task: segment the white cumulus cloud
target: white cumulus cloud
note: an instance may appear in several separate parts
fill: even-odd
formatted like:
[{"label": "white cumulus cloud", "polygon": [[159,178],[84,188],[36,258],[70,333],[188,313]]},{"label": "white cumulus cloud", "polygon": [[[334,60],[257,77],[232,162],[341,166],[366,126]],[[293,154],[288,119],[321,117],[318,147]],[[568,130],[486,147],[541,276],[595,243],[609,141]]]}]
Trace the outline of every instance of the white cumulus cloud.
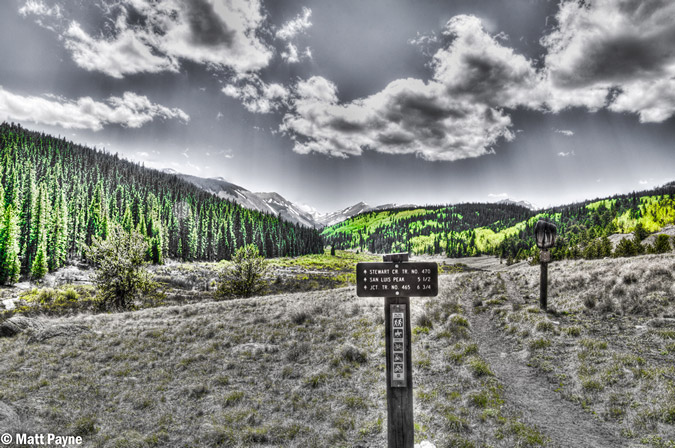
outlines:
[{"label": "white cumulus cloud", "polygon": [[301,13],[296,18],[285,23],[276,33],[276,37],[283,40],[291,40],[299,34],[304,32],[312,26],[310,19],[312,13],[311,9],[304,7]]},{"label": "white cumulus cloud", "polygon": [[365,149],[390,154],[414,154],[428,160],[452,161],[489,154],[499,141],[514,139],[511,118],[501,109],[506,105],[532,104],[530,95],[537,78],[534,68],[524,57],[503,46],[484,31],[478,19],[472,16],[457,16],[447,23],[445,34],[455,37],[450,45],[436,52],[433,59],[434,77],[429,81],[409,78],[394,80],[378,93],[343,104],[338,101],[337,87],[327,79],[317,76],[298,82],[295,88],[290,112],[285,115],[281,129],[295,140],[294,150],[299,153],[317,152],[339,157],[360,155]]},{"label": "white cumulus cloud", "polygon": [[437,51],[433,58],[434,68],[434,79],[444,85],[452,95],[459,95],[472,101],[476,101],[493,106],[514,108],[520,106],[539,107],[544,97],[539,87],[541,80],[531,61],[502,44],[485,31],[480,20],[474,16],[461,15],[454,17],[447,23],[443,34],[455,38],[450,45]]},{"label": "white cumulus cloud", "polygon": [[222,93],[230,97],[240,100],[246,109],[252,113],[269,113],[274,111],[285,105],[289,94],[288,89],[281,84],[277,83],[266,83],[260,79],[260,77],[254,74],[241,76],[234,80],[234,83],[228,84],[221,89]]},{"label": "white cumulus cloud", "polygon": [[[181,60],[187,60],[206,65],[232,69],[238,74],[258,70],[267,66],[273,54],[273,50],[256,35],[265,21],[260,0],[233,0],[212,2],[208,0],[120,0],[101,9],[104,15],[101,22],[107,25],[92,34],[85,31],[83,26],[76,21],[61,20],[45,26],[57,30],[67,49],[71,51],[74,61],[85,70],[98,71],[117,78],[136,73],[150,73],[179,70]],[[42,11],[49,8],[41,2],[43,8],[34,0],[29,0],[22,9],[25,14],[44,15]],[[66,2],[62,8],[77,6],[71,0]]]},{"label": "white cumulus cloud", "polygon": [[147,97],[138,95],[132,92],[125,92],[122,97],[112,96],[103,102],[97,101],[89,97],[83,97],[74,101],[52,96],[47,98],[36,96],[23,96],[7,91],[0,85],[0,121],[26,121],[49,125],[60,126],[64,128],[100,130],[107,125],[116,124],[132,128],[138,128],[157,118],[168,119],[178,119],[185,122],[189,121],[189,116],[179,108],[169,108],[151,102]]},{"label": "white cumulus cloud", "polygon": [[95,39],[84,32],[78,23],[73,22],[64,35],[66,48],[71,51],[73,59],[79,66],[89,71],[99,71],[116,78],[122,78],[126,75],[143,72],[150,73],[165,71],[178,71],[178,65],[175,59],[154,54],[153,47],[138,33],[131,30],[124,30],[110,40],[105,38]]},{"label": "white cumulus cloud", "polygon": [[563,151],[559,152],[556,154],[560,157],[566,157],[575,156],[575,152],[574,151],[562,152]]},{"label": "white cumulus cloud", "polygon": [[29,15],[44,16],[52,16],[58,18],[62,18],[62,13],[59,5],[57,4],[53,6],[47,6],[43,1],[39,0],[28,0],[19,10],[20,14],[25,17]]},{"label": "white cumulus cloud", "polygon": [[400,79],[392,82],[381,91],[371,96],[341,105],[337,99],[337,90],[334,84],[322,77],[313,77],[297,84],[292,113],[285,114],[281,130],[292,136],[295,141],[294,150],[299,153],[317,152],[339,157],[359,155],[366,149],[389,154],[415,154],[427,160],[444,160],[449,161],[478,156],[491,152],[490,148],[501,138],[512,139],[510,118],[501,112],[488,106],[448,95],[444,86],[433,81],[428,83],[417,79]]}]

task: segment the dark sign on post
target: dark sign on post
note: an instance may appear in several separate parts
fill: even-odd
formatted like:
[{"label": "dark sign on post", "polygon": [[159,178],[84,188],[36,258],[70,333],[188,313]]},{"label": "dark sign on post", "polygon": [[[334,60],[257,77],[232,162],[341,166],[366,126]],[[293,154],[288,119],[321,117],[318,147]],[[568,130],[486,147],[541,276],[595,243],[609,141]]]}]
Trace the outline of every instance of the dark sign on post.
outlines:
[{"label": "dark sign on post", "polygon": [[438,292],[438,263],[428,262],[411,263],[405,262],[385,262],[381,263],[357,263],[357,296],[362,297],[383,297],[394,296],[398,297],[425,296],[436,296]]},{"label": "dark sign on post", "polygon": [[358,263],[356,272],[357,280],[357,296],[362,297],[385,297],[386,372],[388,429],[388,448],[414,448],[414,430],[412,406],[412,383],[410,304],[410,296],[436,296],[438,292],[438,264],[428,262],[412,263],[408,262],[408,254],[390,254],[383,257],[384,263]]},{"label": "dark sign on post", "polygon": [[547,310],[547,268],[548,264],[551,260],[551,255],[549,249],[554,246],[556,237],[557,229],[554,224],[541,220],[539,220],[534,227],[535,237],[537,245],[541,250],[540,257],[540,309]]},{"label": "dark sign on post", "polygon": [[534,229],[536,242],[538,247],[543,250],[548,249],[554,246],[557,232],[557,227],[553,224],[543,220],[539,220],[535,225]]}]

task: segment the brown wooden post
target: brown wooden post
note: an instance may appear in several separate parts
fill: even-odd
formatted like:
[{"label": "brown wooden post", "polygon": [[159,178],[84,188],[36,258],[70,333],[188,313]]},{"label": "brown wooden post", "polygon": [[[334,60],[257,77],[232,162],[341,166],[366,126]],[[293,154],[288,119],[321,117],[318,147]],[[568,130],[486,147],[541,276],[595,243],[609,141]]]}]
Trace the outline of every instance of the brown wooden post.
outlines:
[{"label": "brown wooden post", "polygon": [[[410,299],[407,297],[385,297],[385,304],[386,370],[388,448],[414,448],[413,398],[411,348]],[[393,344],[399,344],[393,339],[392,311],[397,312],[403,311],[404,315],[403,329],[404,333],[403,344],[404,386],[397,381],[392,381],[395,372],[394,366],[399,364],[393,361],[393,356],[400,356],[400,351],[394,350]]]},{"label": "brown wooden post", "polygon": [[[414,433],[413,410],[411,346],[410,297],[385,297],[385,323],[386,357],[387,419],[388,448],[414,448]],[[384,262],[406,262],[409,258],[407,253],[389,254],[382,257]],[[392,316],[400,317],[403,312],[403,322],[394,322]],[[403,364],[403,381],[394,378],[400,378],[399,367]],[[395,330],[403,331],[403,341],[398,334],[393,334]],[[395,359],[392,358],[403,356],[403,363],[399,362],[401,358]],[[402,347],[397,346],[400,343]]]},{"label": "brown wooden post", "polygon": [[387,426],[388,448],[414,448],[413,394],[410,305],[410,296],[433,297],[438,296],[438,264],[431,262],[408,263],[409,257],[407,253],[383,255],[383,262],[365,262],[357,263],[356,276],[358,297],[384,297],[386,364]]}]

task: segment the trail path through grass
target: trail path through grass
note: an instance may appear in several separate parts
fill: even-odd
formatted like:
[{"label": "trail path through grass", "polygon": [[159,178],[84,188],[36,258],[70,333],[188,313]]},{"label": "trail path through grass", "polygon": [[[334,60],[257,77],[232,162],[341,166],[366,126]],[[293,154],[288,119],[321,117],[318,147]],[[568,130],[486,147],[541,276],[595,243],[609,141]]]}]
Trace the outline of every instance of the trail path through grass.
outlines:
[{"label": "trail path through grass", "polygon": [[[525,349],[519,351],[515,344],[506,339],[504,334],[490,317],[491,310],[478,311],[472,305],[472,292],[468,290],[463,299],[466,309],[472,310],[468,315],[472,326],[474,338],[479,346],[479,353],[489,364],[498,379],[504,386],[504,394],[507,402],[523,414],[524,420],[531,425],[535,425],[550,438],[553,445],[564,447],[612,448],[626,446],[626,442],[615,436],[610,428],[602,422],[595,419],[576,405],[567,401],[553,390],[551,383],[534,369],[527,366],[527,353]],[[523,304],[523,300],[514,292],[518,290],[507,275],[503,275],[510,302]]]}]

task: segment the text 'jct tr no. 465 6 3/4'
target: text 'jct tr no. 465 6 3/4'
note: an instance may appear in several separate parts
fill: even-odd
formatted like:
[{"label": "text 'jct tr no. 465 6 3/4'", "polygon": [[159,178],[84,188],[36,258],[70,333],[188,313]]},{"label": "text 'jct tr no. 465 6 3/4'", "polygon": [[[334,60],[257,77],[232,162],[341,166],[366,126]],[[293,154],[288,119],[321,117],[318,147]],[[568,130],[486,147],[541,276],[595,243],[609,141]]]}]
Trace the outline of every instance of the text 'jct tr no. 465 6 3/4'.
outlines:
[{"label": "text 'jct tr no. 465 6 3/4'", "polygon": [[358,263],[356,272],[357,282],[357,296],[362,297],[429,297],[438,295],[438,264],[431,262],[393,262],[371,263]]}]

